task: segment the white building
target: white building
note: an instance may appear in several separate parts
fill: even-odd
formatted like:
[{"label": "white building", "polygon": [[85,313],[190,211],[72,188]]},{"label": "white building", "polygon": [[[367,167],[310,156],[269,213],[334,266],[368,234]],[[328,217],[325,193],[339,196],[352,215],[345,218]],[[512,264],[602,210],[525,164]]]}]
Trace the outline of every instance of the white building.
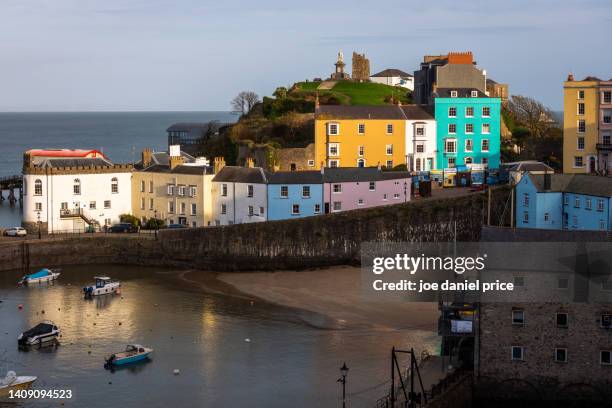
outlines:
[{"label": "white building", "polygon": [[89,228],[99,229],[118,222],[120,214],[131,214],[131,165],[117,165],[112,163],[98,150],[65,150],[28,150],[24,156],[23,183],[23,226],[31,231],[37,231],[39,222],[42,230],[52,233],[75,231],[83,231]]},{"label": "white building", "polygon": [[406,163],[408,171],[429,171],[436,168],[436,155],[437,151],[436,132],[436,123],[432,112],[426,107],[419,105],[403,105],[402,108],[406,117],[406,140],[405,144],[406,148]]},{"label": "white building", "polygon": [[268,208],[267,201],[267,184],[269,173],[262,168],[226,166],[219,170],[212,180],[212,225],[226,225],[266,221]]},{"label": "white building", "polygon": [[414,90],[414,76],[398,69],[385,69],[385,70],[370,76],[370,80],[375,83],[379,83],[392,86],[399,86],[410,90]]}]

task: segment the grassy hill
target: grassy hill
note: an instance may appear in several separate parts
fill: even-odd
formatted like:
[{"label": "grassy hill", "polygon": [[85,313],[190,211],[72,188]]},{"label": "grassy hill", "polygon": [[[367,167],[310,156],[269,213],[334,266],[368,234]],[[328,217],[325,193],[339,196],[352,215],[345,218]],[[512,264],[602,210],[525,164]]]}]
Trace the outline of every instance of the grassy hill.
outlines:
[{"label": "grassy hill", "polygon": [[392,99],[395,100],[399,99],[404,103],[411,103],[411,92],[405,88],[397,87],[374,83],[361,83],[349,81],[338,81],[332,89],[317,90],[321,82],[299,82],[294,85],[289,92],[289,96],[310,99],[314,94],[318,93],[323,104],[327,100],[345,105],[382,105],[390,103]]}]

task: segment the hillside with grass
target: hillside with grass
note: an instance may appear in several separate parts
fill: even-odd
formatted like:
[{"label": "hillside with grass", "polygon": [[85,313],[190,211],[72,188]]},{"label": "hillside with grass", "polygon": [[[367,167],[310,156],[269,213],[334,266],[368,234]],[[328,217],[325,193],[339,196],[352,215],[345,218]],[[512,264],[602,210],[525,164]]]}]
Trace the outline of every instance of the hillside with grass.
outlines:
[{"label": "hillside with grass", "polygon": [[322,82],[301,82],[294,84],[289,94],[297,96],[310,96],[318,92],[320,98],[336,98],[338,104],[349,105],[382,105],[391,103],[398,100],[404,103],[411,103],[411,92],[404,88],[369,82],[337,81],[331,89],[323,89],[326,87],[321,87]]}]

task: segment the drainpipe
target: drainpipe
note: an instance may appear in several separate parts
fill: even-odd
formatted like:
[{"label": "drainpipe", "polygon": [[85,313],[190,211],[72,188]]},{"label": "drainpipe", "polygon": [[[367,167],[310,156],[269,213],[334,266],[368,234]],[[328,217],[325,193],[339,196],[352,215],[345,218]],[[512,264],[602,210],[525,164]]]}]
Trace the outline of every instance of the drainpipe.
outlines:
[{"label": "drainpipe", "polygon": [[232,183],[233,195],[232,193],[233,201],[233,224],[236,224],[236,195],[235,182]]}]

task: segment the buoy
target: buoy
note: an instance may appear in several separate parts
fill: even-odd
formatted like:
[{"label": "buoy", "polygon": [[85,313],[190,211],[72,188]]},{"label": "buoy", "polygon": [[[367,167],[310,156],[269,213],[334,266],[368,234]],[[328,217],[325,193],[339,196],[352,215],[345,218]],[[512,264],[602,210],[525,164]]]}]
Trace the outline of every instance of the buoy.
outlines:
[{"label": "buoy", "polygon": [[42,309],[41,314],[45,314],[45,311],[43,310]]},{"label": "buoy", "polygon": [[95,327],[96,323],[96,322],[94,322],[93,324]]},{"label": "buoy", "polygon": [[21,304],[19,304],[18,307],[19,310],[23,309],[23,305]]},{"label": "buoy", "polygon": [[117,324],[120,326],[123,324],[120,322]]},{"label": "buoy", "polygon": [[250,305],[253,306],[254,305],[254,301],[250,301]]},{"label": "buoy", "polygon": [[62,310],[60,309],[62,308],[58,308],[58,311]]},{"label": "buoy", "polygon": [[112,381],[109,381],[108,384],[112,384]]},{"label": "buoy", "polygon": [[88,350],[88,354],[91,354],[91,350]]},{"label": "buoy", "polygon": [[180,372],[180,370],[178,369],[174,369],[173,372],[174,375],[178,375]]},{"label": "buoy", "polygon": [[245,338],[244,341],[247,342],[251,342],[250,338]]}]

